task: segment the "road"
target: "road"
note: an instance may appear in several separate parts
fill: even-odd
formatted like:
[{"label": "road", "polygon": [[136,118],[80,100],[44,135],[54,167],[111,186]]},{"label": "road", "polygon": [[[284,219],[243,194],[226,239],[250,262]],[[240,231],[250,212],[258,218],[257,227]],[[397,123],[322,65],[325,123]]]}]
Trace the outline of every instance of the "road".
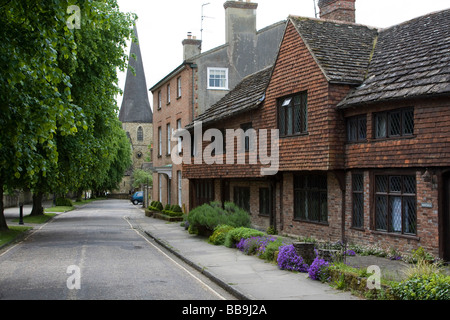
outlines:
[{"label": "road", "polygon": [[166,252],[155,243],[133,228],[126,218],[143,212],[127,201],[108,200],[93,202],[79,209],[59,215],[45,225],[34,229],[32,233],[20,243],[0,251],[0,300],[178,300],[215,300],[232,299],[234,298],[196,271]]}]

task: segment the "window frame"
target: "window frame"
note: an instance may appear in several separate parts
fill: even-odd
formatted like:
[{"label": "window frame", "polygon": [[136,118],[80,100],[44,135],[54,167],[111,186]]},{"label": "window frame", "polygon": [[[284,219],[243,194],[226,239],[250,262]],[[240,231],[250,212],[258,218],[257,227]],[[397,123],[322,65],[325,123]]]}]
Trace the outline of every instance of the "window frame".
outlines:
[{"label": "window frame", "polygon": [[171,155],[171,138],[172,134],[171,129],[171,124],[169,123],[167,123],[166,126],[167,139],[166,148],[166,155]]},{"label": "window frame", "polygon": [[264,216],[270,216],[270,198],[271,196],[269,187],[263,187],[259,188],[259,215]]},{"label": "window frame", "polygon": [[[303,135],[308,134],[308,95],[307,91],[303,91],[289,96],[282,97],[277,100],[277,126],[280,133],[280,137],[287,137],[299,135]],[[299,119],[297,124],[296,112],[298,112]],[[297,103],[296,104],[296,99],[299,99]],[[298,132],[296,128],[298,124]],[[291,115],[292,119],[289,119]]]},{"label": "window frame", "polygon": [[167,104],[168,106],[171,102],[171,86],[169,83],[167,86]]},{"label": "window frame", "polygon": [[161,110],[162,106],[162,93],[160,89],[158,92],[158,110]]},{"label": "window frame", "polygon": [[[374,197],[373,201],[374,205],[374,222],[373,227],[375,231],[398,235],[413,236],[417,236],[417,227],[418,223],[417,218],[418,205],[417,200],[417,178],[415,174],[397,173],[380,173],[373,174],[374,192],[373,190]],[[405,214],[406,203],[405,199],[410,199],[414,197],[414,215],[413,219],[414,225],[414,232],[408,232],[405,223],[407,223],[407,218]],[[393,219],[395,219],[392,207],[391,200],[395,198],[400,198],[401,211],[400,214],[400,230],[396,230]],[[405,192],[405,179],[408,177],[414,179],[414,183],[415,193],[411,193]],[[391,178],[401,178],[401,191],[391,191]],[[386,177],[386,191],[379,191],[378,177]],[[379,222],[383,217],[385,221],[385,226],[380,226]],[[380,199],[382,198],[384,198],[384,209]],[[379,213],[384,216],[380,218]],[[385,212],[380,212],[383,208]]]},{"label": "window frame", "polygon": [[[356,172],[351,174],[352,178],[352,228],[359,229],[364,229],[364,193],[365,195],[364,188],[364,174],[360,172]],[[361,190],[356,190],[355,187],[356,184],[355,181],[356,178],[361,178]],[[356,212],[355,208],[358,204],[362,206],[358,209],[361,211]],[[355,200],[360,197],[363,198],[359,200],[359,203]]]},{"label": "window frame", "polygon": [[141,142],[144,141],[144,131],[142,127],[143,126],[139,126],[137,129],[137,141]]},{"label": "window frame", "polygon": [[[207,89],[210,90],[229,90],[229,73],[228,68],[214,67],[208,67],[207,70]],[[216,79],[211,79],[211,73],[215,71],[225,71],[225,78],[223,79],[224,83],[224,86],[211,86],[211,80],[218,80]]]},{"label": "window frame", "polygon": [[[306,222],[322,224],[328,224],[329,215],[328,208],[328,178],[326,174],[295,174],[293,178],[294,202],[293,220],[302,222]],[[325,179],[324,181],[327,189],[319,187],[313,187],[314,183],[320,184],[320,179]],[[313,202],[318,199],[318,203],[317,206],[318,212],[313,212]],[[303,186],[300,186],[299,180],[303,180]],[[322,211],[325,204],[326,214]],[[314,214],[318,218],[314,220]],[[314,196],[318,197],[317,199],[313,198]],[[302,207],[304,212],[302,214]]]},{"label": "window frame", "polygon": [[177,99],[181,98],[182,94],[182,87],[181,76],[177,78]]},{"label": "window frame", "polygon": [[158,128],[158,157],[162,157],[162,128],[160,125]]},{"label": "window frame", "polygon": [[233,200],[236,205],[250,214],[250,187],[242,186],[235,186],[233,189]]},{"label": "window frame", "polygon": [[[346,120],[347,138],[347,142],[354,143],[366,142],[367,140],[367,114],[363,114],[365,115],[361,115],[347,118]],[[351,126],[354,125],[355,127],[355,131],[356,137],[354,138],[350,131],[351,131]],[[364,130],[364,137],[361,137],[362,127],[366,128]]]},{"label": "window frame", "polygon": [[[395,139],[407,137],[413,137],[414,135],[415,124],[414,109],[413,107],[408,107],[406,108],[394,109],[389,111],[377,112],[373,114],[373,138],[377,140],[386,139]],[[399,134],[392,134],[391,131],[393,127],[392,123],[395,115],[399,115],[399,121],[398,128]],[[412,132],[407,132],[405,131],[408,126],[406,123],[407,119],[406,114],[412,111]],[[380,130],[379,125],[380,119],[385,122],[383,129],[384,133],[382,136],[379,132]]]}]

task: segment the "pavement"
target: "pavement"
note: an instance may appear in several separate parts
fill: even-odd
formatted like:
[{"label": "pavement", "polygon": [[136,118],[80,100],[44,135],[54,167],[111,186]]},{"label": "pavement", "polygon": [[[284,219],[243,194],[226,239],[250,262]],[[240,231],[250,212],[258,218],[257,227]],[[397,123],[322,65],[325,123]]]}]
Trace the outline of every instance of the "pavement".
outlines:
[{"label": "pavement", "polygon": [[[277,265],[265,261],[254,256],[248,256],[236,249],[228,248],[224,246],[216,246],[208,243],[207,238],[189,234],[178,222],[169,222],[151,217],[146,217],[141,206],[135,206],[137,214],[127,217],[134,228],[140,230],[182,260],[212,280],[240,300],[361,300],[361,298],[353,295],[349,292],[338,290],[325,283],[308,278],[307,273],[298,273],[279,269]],[[400,278],[404,276],[403,272],[408,265],[401,261],[394,261],[384,258],[371,256],[365,257],[357,256],[355,257],[347,257],[347,263],[352,266],[365,267],[376,265],[380,267],[383,276],[387,275],[393,278]],[[12,218],[18,218],[18,208],[5,209],[5,214],[9,225]],[[24,215],[32,211],[30,206],[24,206]]]}]

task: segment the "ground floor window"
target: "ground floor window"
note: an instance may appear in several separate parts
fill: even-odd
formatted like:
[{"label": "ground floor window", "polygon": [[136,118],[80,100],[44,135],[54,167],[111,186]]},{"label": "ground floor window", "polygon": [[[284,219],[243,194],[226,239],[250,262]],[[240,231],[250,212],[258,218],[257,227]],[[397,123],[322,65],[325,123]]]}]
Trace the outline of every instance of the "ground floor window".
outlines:
[{"label": "ground floor window", "polygon": [[248,212],[250,212],[250,188],[248,187],[234,187],[234,203],[241,208],[247,211]]},{"label": "ground floor window", "polygon": [[327,174],[321,175],[298,175],[294,176],[294,219],[298,220],[316,222],[324,223],[328,222],[327,186]]},{"label": "ground floor window", "polygon": [[357,174],[352,174],[352,227],[357,228],[363,228],[364,223],[364,183],[363,174],[355,173]]},{"label": "ground floor window", "polygon": [[269,216],[270,212],[270,189],[268,188],[260,188],[259,191],[259,214],[262,215]]},{"label": "ground floor window", "polygon": [[214,186],[213,181],[209,180],[200,180],[202,181],[197,181],[195,184],[195,194],[196,206],[199,206],[209,202],[214,201]]},{"label": "ground floor window", "polygon": [[413,175],[375,175],[375,226],[376,230],[405,234],[411,234],[415,235],[417,232],[417,222],[416,177]]}]

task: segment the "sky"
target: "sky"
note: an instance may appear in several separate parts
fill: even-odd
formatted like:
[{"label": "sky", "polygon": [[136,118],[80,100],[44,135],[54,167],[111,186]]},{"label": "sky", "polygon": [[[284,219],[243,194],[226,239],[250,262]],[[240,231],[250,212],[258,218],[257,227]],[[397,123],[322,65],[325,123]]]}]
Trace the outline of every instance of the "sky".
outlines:
[{"label": "sky", "polygon": [[[158,82],[183,62],[183,52],[182,41],[187,38],[187,33],[191,32],[193,36],[203,40],[202,47],[202,53],[225,43],[225,10],[223,6],[226,0],[168,0],[164,1],[144,0],[118,0],[120,10],[124,12],[135,12],[139,18],[136,23],[146,79],[147,87],[150,88]],[[381,28],[386,28],[432,12],[450,8],[450,0],[356,0],[356,23]],[[257,30],[286,19],[290,15],[310,17],[315,17],[315,3],[318,15],[317,0],[252,0],[258,4],[257,15]],[[123,91],[125,83],[125,73],[119,73],[119,84]],[[151,92],[149,92],[150,105],[153,109],[153,100]],[[122,99],[119,95],[118,104],[120,108]]]}]

